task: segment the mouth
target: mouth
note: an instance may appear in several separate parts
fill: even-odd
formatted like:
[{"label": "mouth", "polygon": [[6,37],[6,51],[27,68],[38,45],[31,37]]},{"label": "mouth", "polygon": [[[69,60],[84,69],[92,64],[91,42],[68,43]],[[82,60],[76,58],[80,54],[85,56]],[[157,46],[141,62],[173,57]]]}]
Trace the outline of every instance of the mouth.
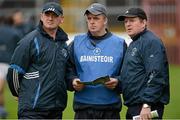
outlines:
[{"label": "mouth", "polygon": [[94,26],[89,28],[94,29],[97,27]]},{"label": "mouth", "polygon": [[91,26],[92,29],[97,28],[95,26]]},{"label": "mouth", "polygon": [[92,24],[90,24],[89,27],[91,28],[95,28],[96,26]]},{"label": "mouth", "polygon": [[47,21],[47,24],[53,24],[53,22],[51,21]]},{"label": "mouth", "polygon": [[130,28],[126,29],[128,32],[133,31],[131,30],[133,29]]}]

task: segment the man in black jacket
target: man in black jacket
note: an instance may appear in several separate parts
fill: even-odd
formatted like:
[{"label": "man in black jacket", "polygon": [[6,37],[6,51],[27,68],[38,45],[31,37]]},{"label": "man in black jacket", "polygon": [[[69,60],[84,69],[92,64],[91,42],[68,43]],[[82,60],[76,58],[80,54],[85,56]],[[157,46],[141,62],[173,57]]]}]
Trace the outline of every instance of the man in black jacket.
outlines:
[{"label": "man in black jacket", "polygon": [[24,20],[24,16],[23,11],[19,10],[15,10],[12,14],[13,24],[14,28],[19,32],[19,36],[22,38],[27,34],[32,31],[33,31],[35,27],[32,23],[31,21],[27,22]]},{"label": "man in black jacket", "polygon": [[9,65],[10,60],[16,46],[18,41],[20,40],[20,38],[17,31],[12,27],[12,21],[11,16],[1,16],[0,19],[0,119],[3,119],[7,117],[7,113],[4,107],[5,102],[4,97],[4,89],[6,81],[6,77]]},{"label": "man in black jacket", "polygon": [[63,11],[61,7],[58,3],[53,2],[49,2],[44,5],[41,15],[40,25],[35,30],[28,34],[19,42],[17,47],[12,57],[10,67],[8,71],[8,84],[13,96],[18,97],[18,118],[21,119],[62,119],[62,113],[66,106],[67,102],[67,95],[65,77],[67,61],[69,57],[67,50],[66,42],[68,39],[67,35],[58,25],[63,23]]},{"label": "man in black jacket", "polygon": [[133,116],[140,115],[141,119],[149,119],[153,117],[151,111],[157,110],[158,117],[157,118],[161,119],[163,115],[164,105],[169,103],[169,73],[168,62],[164,45],[158,37],[146,28],[147,24],[147,18],[146,14],[142,9],[138,8],[131,8],[122,15],[118,16],[118,21],[124,21],[126,31],[133,41],[130,44],[127,50],[122,68],[121,75],[119,78],[121,82],[122,86],[123,92],[124,103],[128,108],[126,116],[127,119],[132,119]]}]

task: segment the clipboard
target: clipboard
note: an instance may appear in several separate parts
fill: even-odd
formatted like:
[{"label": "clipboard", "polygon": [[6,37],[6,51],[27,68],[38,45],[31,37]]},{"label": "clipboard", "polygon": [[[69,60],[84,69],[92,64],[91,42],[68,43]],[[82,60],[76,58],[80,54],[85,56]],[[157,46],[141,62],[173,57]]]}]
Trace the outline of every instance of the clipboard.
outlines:
[{"label": "clipboard", "polygon": [[81,84],[88,85],[93,85],[104,84],[106,82],[110,81],[110,77],[108,76],[102,76],[104,77],[100,77],[92,81],[87,82],[79,81],[77,81]]}]

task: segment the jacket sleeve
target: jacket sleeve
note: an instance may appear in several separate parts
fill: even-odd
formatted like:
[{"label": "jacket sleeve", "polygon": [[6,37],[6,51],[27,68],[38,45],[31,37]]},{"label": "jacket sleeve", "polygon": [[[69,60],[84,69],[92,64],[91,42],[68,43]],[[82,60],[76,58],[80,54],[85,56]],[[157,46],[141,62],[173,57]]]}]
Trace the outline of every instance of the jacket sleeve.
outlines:
[{"label": "jacket sleeve", "polygon": [[[120,68],[120,72],[122,71],[121,70],[124,59],[125,54],[127,49],[127,45],[125,41],[124,40],[123,47],[123,54],[121,63]],[[120,73],[119,73],[119,74],[120,74]]]},{"label": "jacket sleeve", "polygon": [[67,73],[66,77],[67,81],[67,86],[68,90],[73,91],[74,89],[72,85],[72,80],[76,78],[78,78],[77,75],[76,68],[75,68],[74,53],[74,42],[73,42],[68,46],[69,56],[70,56],[68,60],[67,70],[66,74]]},{"label": "jacket sleeve", "polygon": [[169,86],[169,74],[168,63],[166,55],[165,48],[161,42],[159,41],[161,40],[152,40],[144,49],[144,53],[146,53],[142,56],[143,58],[145,67],[146,75],[147,75],[146,78],[145,77],[147,83],[146,84],[147,87],[146,87],[142,96],[142,102],[151,104],[154,103],[158,102],[164,91],[164,89],[168,84]]},{"label": "jacket sleeve", "polygon": [[123,43],[123,54],[121,63],[119,73],[119,75],[114,78],[118,79],[118,83],[115,89],[114,90],[118,92],[116,93],[122,93],[122,87],[120,79],[120,75],[122,66],[124,59],[125,54],[127,49],[127,45],[125,41]]},{"label": "jacket sleeve", "polygon": [[17,46],[11,59],[10,66],[10,68],[8,70],[7,79],[8,85],[13,96],[18,96],[18,90],[20,86],[19,85],[21,80],[23,76],[24,75],[29,63],[29,52],[30,54],[29,49],[29,45],[27,41],[25,40],[27,39],[22,39],[18,44],[18,46]]},{"label": "jacket sleeve", "polygon": [[13,96],[19,97],[18,96],[19,82],[22,78],[23,76],[24,71],[19,70],[22,69],[17,66],[11,65],[9,69],[8,68],[7,80],[9,88]]}]

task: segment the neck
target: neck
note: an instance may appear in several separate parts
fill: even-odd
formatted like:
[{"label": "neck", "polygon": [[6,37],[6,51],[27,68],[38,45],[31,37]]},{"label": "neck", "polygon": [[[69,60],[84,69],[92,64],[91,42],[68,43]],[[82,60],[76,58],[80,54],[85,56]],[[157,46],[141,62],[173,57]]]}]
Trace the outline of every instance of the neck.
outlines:
[{"label": "neck", "polygon": [[47,29],[44,27],[43,26],[44,30],[48,33],[46,34],[50,34],[48,35],[50,36],[55,40],[57,29]]},{"label": "neck", "polygon": [[147,29],[145,28],[137,34],[131,37],[132,36],[129,36],[133,39],[131,40],[135,40],[143,33],[145,33],[143,32]]},{"label": "neck", "polygon": [[99,32],[91,32],[92,36],[95,36],[96,37],[105,35],[107,32],[105,28],[104,30],[103,30]]}]

